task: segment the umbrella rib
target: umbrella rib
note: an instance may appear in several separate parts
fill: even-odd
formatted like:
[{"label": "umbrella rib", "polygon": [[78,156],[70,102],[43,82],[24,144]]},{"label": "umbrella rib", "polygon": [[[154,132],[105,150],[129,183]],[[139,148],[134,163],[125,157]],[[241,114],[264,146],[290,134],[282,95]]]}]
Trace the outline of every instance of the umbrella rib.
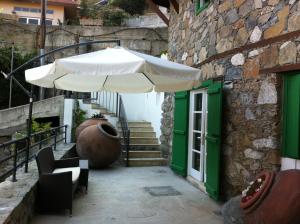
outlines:
[{"label": "umbrella rib", "polygon": [[153,86],[155,86],[155,85],[151,79],[144,73],[142,73]]},{"label": "umbrella rib", "polygon": [[54,88],[56,88],[55,84],[55,80],[56,81],[61,78],[65,76],[67,73],[63,74],[62,76],[60,76],[53,80],[53,84]]},{"label": "umbrella rib", "polygon": [[103,89],[104,87],[104,86],[108,78],[108,75],[107,75],[104,82],[102,86]]}]

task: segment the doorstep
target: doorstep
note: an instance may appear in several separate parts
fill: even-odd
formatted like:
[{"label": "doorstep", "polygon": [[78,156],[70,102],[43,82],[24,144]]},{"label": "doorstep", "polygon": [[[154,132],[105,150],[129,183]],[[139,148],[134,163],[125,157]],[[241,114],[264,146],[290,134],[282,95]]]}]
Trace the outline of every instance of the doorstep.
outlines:
[{"label": "doorstep", "polygon": [[197,180],[191,176],[187,176],[186,178],[189,183],[200,190],[206,194],[207,194],[205,185],[204,183]]}]

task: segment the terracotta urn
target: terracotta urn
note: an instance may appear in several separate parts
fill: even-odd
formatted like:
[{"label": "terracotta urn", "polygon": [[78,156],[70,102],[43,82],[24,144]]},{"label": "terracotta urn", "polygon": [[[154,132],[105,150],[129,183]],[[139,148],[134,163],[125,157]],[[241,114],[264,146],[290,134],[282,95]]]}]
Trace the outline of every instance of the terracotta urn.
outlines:
[{"label": "terracotta urn", "polygon": [[76,129],[75,135],[75,139],[77,140],[79,135],[83,129],[84,130],[87,127],[92,125],[96,125],[100,123],[108,123],[110,124],[107,120],[106,118],[92,118],[88,119],[81,123]]},{"label": "terracotta urn", "polygon": [[118,159],[121,153],[121,146],[120,137],[116,129],[111,125],[108,122],[106,123],[103,122],[96,125],[92,125],[87,127],[81,131],[78,137],[77,142],[76,149],[78,154],[80,158],[89,160],[89,163],[92,168],[102,168],[106,167],[110,165]]},{"label": "terracotta urn", "polygon": [[241,199],[240,207],[245,210],[246,213],[248,213],[255,209],[257,207],[268,192],[273,181],[275,174],[274,172],[273,172],[266,171],[261,173],[257,176],[255,181],[253,181],[251,187],[250,185],[250,189],[253,188],[251,194],[251,196],[246,196]]},{"label": "terracotta urn", "polygon": [[[245,217],[245,224],[263,224],[267,223],[274,224],[293,224],[300,223],[300,170],[287,170],[276,173],[269,173],[269,181],[264,182],[265,186],[260,189],[261,193],[256,196],[254,196],[252,202],[248,206],[244,207]],[[245,205],[242,198],[241,206]],[[257,177],[261,179],[261,176]]]}]

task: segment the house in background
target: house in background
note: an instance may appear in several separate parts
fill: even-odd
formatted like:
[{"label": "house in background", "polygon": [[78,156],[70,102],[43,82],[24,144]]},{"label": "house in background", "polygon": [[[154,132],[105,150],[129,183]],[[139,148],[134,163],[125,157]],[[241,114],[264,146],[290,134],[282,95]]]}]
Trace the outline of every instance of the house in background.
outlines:
[{"label": "house in background", "polygon": [[148,0],[155,4],[166,6],[170,8],[169,29],[169,46],[168,55],[170,60],[202,69],[202,84],[199,88],[189,91],[175,94],[175,106],[171,165],[174,171],[192,181],[208,193],[213,199],[229,198],[240,193],[257,174],[264,170],[271,170],[300,169],[300,37],[300,1],[268,0],[200,0],[162,1]]},{"label": "house in background", "polygon": [[[26,24],[31,24],[36,25],[40,24],[41,10],[41,1],[37,0],[2,0],[0,3],[0,10],[2,14],[16,15],[19,22]],[[46,25],[58,25],[65,22],[66,20],[76,18],[77,14],[77,7],[78,5],[76,0],[47,0]]]}]

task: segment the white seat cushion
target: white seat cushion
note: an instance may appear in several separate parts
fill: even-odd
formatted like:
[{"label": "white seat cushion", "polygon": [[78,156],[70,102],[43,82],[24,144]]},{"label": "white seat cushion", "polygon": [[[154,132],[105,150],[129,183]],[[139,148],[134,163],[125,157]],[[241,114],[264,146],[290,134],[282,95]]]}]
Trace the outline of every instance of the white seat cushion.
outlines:
[{"label": "white seat cushion", "polygon": [[80,167],[69,167],[67,168],[62,168],[54,169],[53,173],[60,173],[67,172],[71,171],[72,173],[72,183],[74,183],[79,179],[80,171]]}]

